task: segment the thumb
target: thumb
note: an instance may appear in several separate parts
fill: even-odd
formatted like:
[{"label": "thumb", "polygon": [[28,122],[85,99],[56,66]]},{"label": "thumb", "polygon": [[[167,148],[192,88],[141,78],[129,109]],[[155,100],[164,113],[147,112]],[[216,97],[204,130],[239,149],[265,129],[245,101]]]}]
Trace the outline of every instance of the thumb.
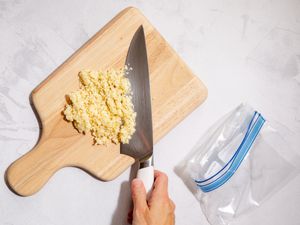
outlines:
[{"label": "thumb", "polygon": [[132,181],[131,186],[132,194],[132,198],[134,205],[134,207],[135,209],[144,210],[148,207],[146,199],[146,193],[145,188],[141,179],[136,178]]}]

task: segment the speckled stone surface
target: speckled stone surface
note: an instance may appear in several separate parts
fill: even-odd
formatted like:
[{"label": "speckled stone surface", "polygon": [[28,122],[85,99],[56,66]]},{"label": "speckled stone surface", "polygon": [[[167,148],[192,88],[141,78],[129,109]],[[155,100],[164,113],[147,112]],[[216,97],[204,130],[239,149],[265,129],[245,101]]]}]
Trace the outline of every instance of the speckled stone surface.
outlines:
[{"label": "speckled stone surface", "polygon": [[[4,183],[4,173],[9,164],[32,148],[36,142],[39,134],[38,124],[29,102],[29,95],[32,89],[44,79],[69,56],[122,9],[128,6],[137,6],[207,86],[209,91],[209,96],[206,102],[181,123],[155,146],[155,161],[157,168],[166,172],[170,179],[169,186],[170,194],[176,204],[176,225],[208,225],[199,204],[180,179],[174,172],[174,168],[190,150],[209,126],[221,116],[244,100],[263,113],[267,119],[281,122],[293,134],[288,137],[289,141],[299,152],[300,143],[300,2],[296,0],[248,0],[234,1],[224,0],[130,1],[64,0],[60,1],[0,0],[0,174],[0,225],[85,225],[108,224],[113,225],[126,224],[127,213],[130,207],[130,192],[129,185],[130,169],[112,182],[100,182],[79,169],[65,168],[58,172],[38,194],[24,198],[13,194]],[[234,224],[242,225],[278,225],[298,225],[300,220],[300,181],[299,176],[289,183],[248,218],[242,218]]]}]

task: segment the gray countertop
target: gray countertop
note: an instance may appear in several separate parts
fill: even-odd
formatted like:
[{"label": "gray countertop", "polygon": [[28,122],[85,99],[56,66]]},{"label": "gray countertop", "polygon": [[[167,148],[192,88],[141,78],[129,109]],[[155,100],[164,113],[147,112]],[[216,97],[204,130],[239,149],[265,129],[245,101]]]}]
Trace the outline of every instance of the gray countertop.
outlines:
[{"label": "gray countertop", "polygon": [[[209,96],[206,102],[183,121],[155,146],[156,167],[169,175],[170,194],[176,204],[176,220],[178,225],[208,224],[197,201],[174,171],[174,167],[181,161],[209,126],[221,116],[242,102],[246,101],[263,113],[267,119],[279,121],[287,127],[293,134],[289,139],[299,151],[300,129],[300,2],[296,0],[253,0],[231,1],[226,0],[180,1],[130,1],[64,0],[60,1],[2,0],[0,4],[0,120],[0,174],[2,178],[8,165],[35,146],[39,133],[38,123],[29,103],[29,95],[32,89],[44,79],[69,56],[122,9],[128,6],[137,6],[207,86],[209,91]],[[130,175],[130,168],[113,182],[102,182],[75,168],[64,168],[55,175],[40,192],[33,196],[24,198],[13,194],[5,184],[4,179],[0,179],[0,225],[69,225],[124,224],[130,205],[130,192],[128,180]],[[280,225],[298,225],[300,220],[300,180],[298,176],[266,202],[249,218],[242,218],[235,224]]]}]

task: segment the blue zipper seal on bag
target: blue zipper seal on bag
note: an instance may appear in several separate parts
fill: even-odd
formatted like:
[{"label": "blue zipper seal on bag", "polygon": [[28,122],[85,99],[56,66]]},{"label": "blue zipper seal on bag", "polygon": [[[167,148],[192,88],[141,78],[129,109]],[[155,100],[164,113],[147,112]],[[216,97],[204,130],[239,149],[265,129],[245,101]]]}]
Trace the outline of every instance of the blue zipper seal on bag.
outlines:
[{"label": "blue zipper seal on bag", "polygon": [[[214,190],[219,187],[221,186],[229,180],[236,171],[240,165],[244,158],[248,152],[259,132],[265,121],[265,119],[259,113],[255,112],[250,123],[249,124],[248,129],[242,142],[232,158],[231,159],[218,173],[211,177],[205,180],[197,181],[196,182],[198,187],[200,187],[204,192],[208,192]],[[213,181],[209,183],[205,184],[200,184],[207,181],[208,181],[217,175],[227,167],[230,163],[232,163],[231,164],[227,170],[220,177]]]},{"label": "blue zipper seal on bag", "polygon": [[[204,192],[209,192],[214,190],[218,188],[228,181],[233,175],[239,167],[245,157],[249,151],[252,145],[260,131],[265,121],[265,120],[261,115],[260,113],[256,112],[255,112],[250,122],[246,133],[240,145],[228,163],[219,171],[214,175],[204,180],[195,180],[195,183],[196,181],[198,187]],[[207,182],[221,173],[227,166],[228,168],[221,176],[214,180],[209,183],[207,183]]]},{"label": "blue zipper seal on bag", "polygon": [[238,149],[232,157],[222,169],[215,174],[210,177],[203,180],[195,180],[196,183],[201,184],[206,182],[210,180],[218,175],[233,161],[240,150],[240,146],[244,143],[250,132],[253,125],[257,120],[259,115],[260,115],[256,110],[248,126],[247,131],[241,143],[241,144]]}]

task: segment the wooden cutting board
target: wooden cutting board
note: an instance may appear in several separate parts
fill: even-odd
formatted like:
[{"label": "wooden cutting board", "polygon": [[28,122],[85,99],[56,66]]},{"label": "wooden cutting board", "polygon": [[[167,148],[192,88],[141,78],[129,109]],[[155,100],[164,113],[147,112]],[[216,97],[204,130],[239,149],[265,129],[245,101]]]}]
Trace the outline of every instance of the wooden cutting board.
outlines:
[{"label": "wooden cutting board", "polygon": [[80,168],[100,179],[106,181],[114,179],[134,163],[134,159],[128,156],[120,154],[120,146],[112,144],[108,146],[101,146],[93,145],[91,136],[79,134],[70,122],[65,121],[62,112],[66,102],[65,98],[66,94],[79,88],[78,72],[83,69],[104,70],[108,68],[121,68],[124,64],[129,44],[134,33],[141,24],[144,26],[145,31],[149,65],[152,100],[154,139],[155,143],[165,135],[177,124],[206,99],[207,95],[207,89],[199,79],[195,77],[191,71],[153,26],[149,22],[136,8],[127,8],[122,11],[59,67],[31,93],[32,102],[40,119],[41,129],[40,139],[34,148],[11,165],[8,169],[6,175],[6,180],[13,191],[22,196],[28,196],[37,192],[58,169],[68,166],[72,166]]}]

